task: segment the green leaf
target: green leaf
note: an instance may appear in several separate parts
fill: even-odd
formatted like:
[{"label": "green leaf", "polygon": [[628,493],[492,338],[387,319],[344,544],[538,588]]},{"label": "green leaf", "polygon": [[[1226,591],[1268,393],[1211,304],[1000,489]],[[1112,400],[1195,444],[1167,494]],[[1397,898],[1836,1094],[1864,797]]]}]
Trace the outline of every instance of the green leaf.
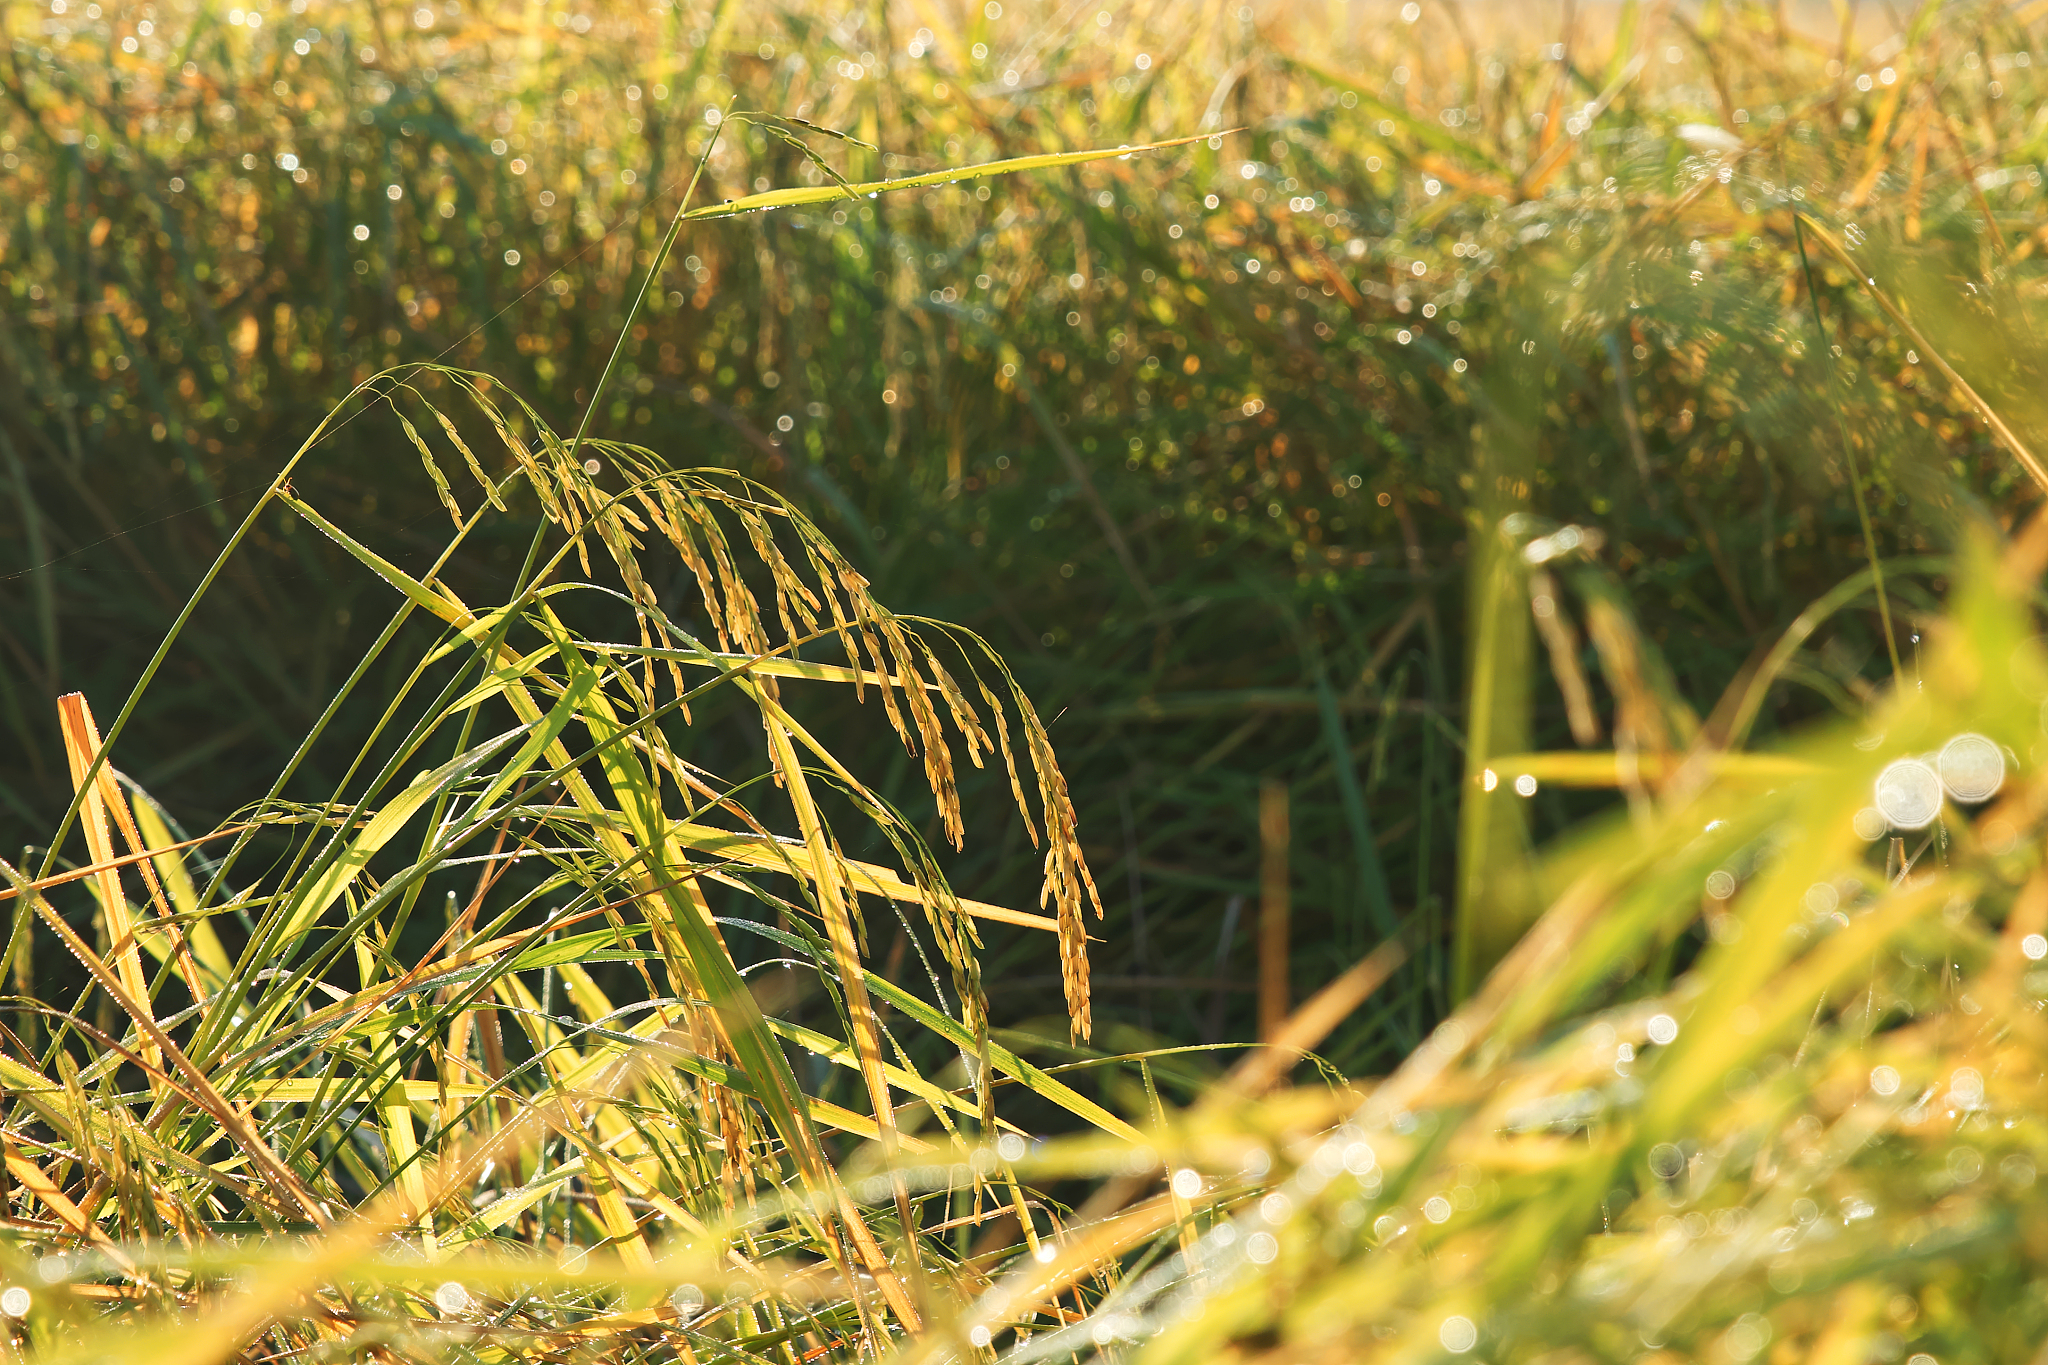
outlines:
[{"label": "green leaf", "polygon": [[[991,1065],[1026,1088],[1107,1133],[1134,1142],[1144,1142],[1142,1132],[1002,1046],[991,1041],[986,1044]],[[870,990],[971,1056],[979,1044],[966,1027],[878,974],[868,973],[866,980]]]},{"label": "green leaf", "polygon": [[1012,174],[1119,158],[1186,145],[1203,140],[1207,134],[1117,148],[1025,156],[894,179],[829,186],[776,189],[692,210],[681,216],[690,221],[721,218],[762,210],[841,200],[850,196],[869,197],[900,190],[936,186],[985,177]]},{"label": "green leaf", "polygon": [[282,924],[268,944],[272,952],[281,952],[323,914],[355,880],[373,856],[387,844],[419,809],[446,787],[470,775],[521,732],[514,730],[494,737],[416,779],[364,823],[356,837],[328,861],[298,895],[286,901],[279,912]]}]

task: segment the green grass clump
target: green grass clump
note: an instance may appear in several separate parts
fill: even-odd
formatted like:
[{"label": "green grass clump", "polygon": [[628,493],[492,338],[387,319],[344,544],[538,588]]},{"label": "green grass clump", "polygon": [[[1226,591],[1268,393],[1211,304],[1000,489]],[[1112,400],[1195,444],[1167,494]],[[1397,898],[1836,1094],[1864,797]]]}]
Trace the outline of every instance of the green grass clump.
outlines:
[{"label": "green grass clump", "polygon": [[[1754,5],[1526,37],[1418,5],[1354,35],[1304,11],[1161,7],[1134,15],[417,7],[406,13],[10,8],[6,351],[6,693],[15,1019],[0,1045],[14,1227],[1,1309],[36,1358],[928,1359],[2010,1360],[2036,1346],[2041,960],[2048,947],[2037,775],[2048,675],[2033,622],[2041,549],[2040,130],[2028,12],[1921,8],[1897,31],[1808,33]],[[2002,790],[1895,834],[1871,808],[1878,773],[1968,732],[2005,755]],[[79,690],[123,706],[102,741]]]}]

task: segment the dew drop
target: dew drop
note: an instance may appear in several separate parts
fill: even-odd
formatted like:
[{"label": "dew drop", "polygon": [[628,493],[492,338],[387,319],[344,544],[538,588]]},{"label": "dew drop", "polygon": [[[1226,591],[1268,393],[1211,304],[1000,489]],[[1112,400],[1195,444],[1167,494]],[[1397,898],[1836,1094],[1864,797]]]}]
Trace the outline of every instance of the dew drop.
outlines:
[{"label": "dew drop", "polygon": [[1942,780],[1934,769],[1920,759],[1902,759],[1890,764],[1879,774],[1875,786],[1875,805],[1895,829],[1918,830],[1932,823],[1940,811],[1943,794]]},{"label": "dew drop", "polygon": [[1439,1332],[1439,1340],[1444,1349],[1454,1354],[1463,1354],[1470,1351],[1476,1344],[1478,1333],[1475,1325],[1470,1319],[1460,1315],[1453,1315],[1444,1319]]},{"label": "dew drop", "polygon": [[1952,738],[1942,749],[1937,760],[1941,781],[1953,798],[1961,802],[1982,802],[1995,794],[2003,784],[2005,769],[2004,754],[1994,742],[1981,734],[1965,733]]}]

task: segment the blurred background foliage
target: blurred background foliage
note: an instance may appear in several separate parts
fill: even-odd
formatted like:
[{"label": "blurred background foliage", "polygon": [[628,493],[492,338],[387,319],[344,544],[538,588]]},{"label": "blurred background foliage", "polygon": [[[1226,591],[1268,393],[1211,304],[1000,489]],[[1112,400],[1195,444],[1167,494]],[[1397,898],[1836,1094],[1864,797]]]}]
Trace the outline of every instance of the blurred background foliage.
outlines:
[{"label": "blurred background foliage", "polygon": [[[1459,841],[1462,802],[1497,755],[1574,746],[1683,750],[1786,625],[1871,560],[1945,551],[1973,520],[2008,521],[2027,477],[1857,276],[1873,280],[1986,399],[2023,425],[2038,416],[2044,116],[2030,7],[1921,7],[1900,31],[1753,4],[1504,16],[1449,5],[1022,4],[428,3],[87,4],[7,2],[0,99],[0,842],[45,838],[71,794],[52,703],[71,689],[113,706],[244,509],[334,402],[377,368],[430,357],[490,372],[572,430],[645,263],[723,109],[791,115],[874,144],[812,140],[853,181],[1029,153],[1206,135],[1163,154],[692,226],[676,250],[593,431],[765,481],[815,518],[895,609],[969,624],[1003,651],[1052,729],[1109,916],[1093,949],[1098,1044],[1252,1038],[1263,791],[1290,816],[1264,839],[1291,893],[1288,988],[1299,999],[1399,929],[1409,962],[1323,1049],[1349,1075],[1385,1069],[1422,1037],[1534,909],[1522,852],[1618,797],[1548,780]],[[281,765],[375,631],[381,590],[302,524],[279,517],[227,569],[122,742],[125,769],[195,830],[221,820]],[[295,483],[395,562],[422,570],[439,545],[437,496],[389,413],[367,412],[324,439]],[[1876,595],[1862,591],[1775,673],[1749,739],[1864,701],[1894,672]],[[962,895],[1028,907],[1040,868],[996,773],[962,778],[983,837],[945,864]],[[701,200],[823,180],[799,151],[750,124],[718,141]],[[984,968],[999,1025],[1059,1013],[1060,985],[1041,945],[992,933]],[[537,508],[516,505],[445,578],[459,588],[509,583]],[[1898,649],[1908,654],[1944,580],[1920,559],[1884,579]],[[939,815],[893,737],[866,723],[881,792],[937,832]],[[1537,538],[1561,557],[1503,609],[1491,575]],[[736,734],[701,725],[690,760],[738,776],[761,761]],[[333,752],[352,753],[376,717],[341,717]],[[1795,230],[1795,208],[1844,246],[1839,258]],[[682,570],[663,598],[687,619]]]}]

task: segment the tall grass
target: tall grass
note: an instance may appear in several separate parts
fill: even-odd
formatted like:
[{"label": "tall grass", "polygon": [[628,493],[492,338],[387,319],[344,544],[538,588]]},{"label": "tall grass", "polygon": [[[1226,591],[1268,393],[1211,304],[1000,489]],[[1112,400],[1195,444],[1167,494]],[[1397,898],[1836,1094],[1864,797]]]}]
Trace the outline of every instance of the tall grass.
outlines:
[{"label": "tall grass", "polygon": [[[367,394],[430,417],[482,483],[478,510],[523,479],[567,536],[530,556],[512,601],[478,610],[436,576],[412,577],[327,519],[280,474],[270,495],[355,557],[392,596],[391,618],[335,706],[390,647],[422,646],[340,789],[318,805],[282,800],[290,768],[226,829],[217,855],[198,854],[140,788],[117,778],[88,705],[67,697],[65,737],[93,868],[34,879],[12,868],[15,952],[51,931],[127,1018],[110,1031],[57,1004],[26,1006],[16,1042],[47,1028],[48,1050],[0,1062],[21,1109],[7,1167],[55,1233],[87,1236],[74,1262],[53,1246],[39,1264],[45,1283],[117,1274],[147,1302],[197,1307],[206,1286],[296,1229],[346,1282],[323,1329],[268,1325],[303,1306],[303,1266],[248,1286],[214,1332],[184,1338],[174,1353],[216,1359],[255,1335],[312,1345],[340,1326],[411,1343],[417,1318],[475,1316],[469,1284],[359,1282],[362,1258],[398,1247],[416,1264],[480,1260],[546,1297],[541,1315],[505,1297],[490,1328],[533,1342],[654,1324],[726,1318],[713,1301],[661,1304],[678,1282],[744,1271],[771,1293],[809,1272],[842,1288],[732,1314],[739,1350],[807,1336],[879,1344],[920,1327],[933,1287],[958,1276],[945,1240],[919,1230],[1002,1194],[993,1163],[928,1165],[913,1195],[898,1158],[935,1147],[906,1130],[935,1120],[940,1152],[988,1154],[997,1074],[1120,1132],[1129,1127],[992,1042],[974,948],[977,915],[1050,933],[1080,1034],[1088,1030],[1083,864],[1042,723],[978,639],[889,614],[811,523],[758,485],[673,473],[646,452],[610,441],[566,442],[482,375],[414,367]],[[807,684],[867,689],[923,768],[958,843],[953,753],[1003,764],[1045,863],[1052,918],[962,901],[947,889],[916,829],[843,766],[798,718]],[[755,713],[786,814],[690,761],[692,723],[727,693]],[[889,907],[925,962],[931,997],[865,971],[862,893]],[[712,645],[665,616],[635,553],[654,535],[696,574]],[[824,1032],[764,1014],[753,972],[795,967],[827,984]],[[433,392],[473,406],[510,456],[511,478],[488,475]],[[869,1115],[832,1102],[829,1076],[800,1083],[784,1047],[853,1070],[867,1087]],[[974,1076],[964,1095],[923,1078],[904,1041],[915,1024]],[[639,1279],[560,1299],[566,1255],[581,1247]],[[852,1192],[826,1142],[830,1130],[878,1141],[885,1164]],[[845,859],[835,829],[849,815],[880,830],[898,854],[894,868]],[[99,893],[97,952],[48,898],[84,884]],[[402,416],[456,520],[444,563],[473,527],[418,427]],[[21,1312],[36,1337],[64,1338],[65,1300],[39,1288]],[[736,551],[768,575],[775,611],[767,617],[735,563]],[[594,539],[626,591],[562,572],[590,565]],[[846,663],[803,661],[801,646],[830,640]],[[892,1084],[927,1106],[921,1121],[897,1110]],[[62,1193],[76,1168],[97,1181],[78,1201]],[[148,903],[129,905],[122,879],[140,874]],[[874,1227],[893,1185],[895,1227]]]},{"label": "tall grass", "polygon": [[[682,1338],[722,1314],[693,1286],[658,1301],[684,1261],[658,1267],[647,1234],[673,1218],[689,1266],[725,1276],[710,1223],[744,1219],[735,1262],[772,1295],[765,1334],[751,1306],[712,1342],[740,1353],[805,1337],[816,1354],[859,1343],[869,1355],[924,1327],[933,1276],[957,1279],[959,1252],[919,1229],[936,1192],[943,1229],[996,1217],[993,1076],[1004,1073],[1082,1120],[1135,1139],[1131,1126],[991,1041],[973,917],[1052,932],[1075,1040],[1091,1032],[1084,902],[1102,914],[1044,726],[988,646],[966,631],[917,625],[880,607],[861,574],[789,503],[746,479],[676,473],[649,450],[586,435],[616,371],[624,335],[567,440],[488,376],[429,363],[372,376],[304,442],[230,537],[104,738],[81,693],[59,702],[74,799],[33,874],[0,864],[20,901],[8,956],[26,963],[41,920],[134,1027],[134,1046],[59,1007],[28,1005],[22,1034],[51,1014],[48,1051],[13,1062],[8,1079],[33,1094],[122,1096],[104,1119],[29,1100],[27,1132],[5,1158],[29,1198],[105,1257],[83,1265],[191,1306],[216,1253],[240,1231],[311,1233],[354,1327],[393,1330],[408,1349],[422,1308],[458,1318],[477,1304],[461,1281],[359,1305],[361,1259],[388,1242],[426,1259],[546,1246],[558,1280],[589,1262],[578,1233],[642,1281],[617,1315],[619,1283],[517,1324],[518,1300],[484,1335],[587,1338],[612,1355],[630,1327],[676,1322]],[[198,890],[168,820],[132,780],[133,804],[107,758],[200,600],[273,502],[321,532],[396,595],[396,613],[266,795],[215,836],[235,838]],[[913,824],[865,786],[789,708],[786,681],[870,688],[907,753],[919,755],[949,843],[964,838],[952,743],[977,767],[999,757],[1042,866],[1050,918],[957,899]],[[429,570],[415,578],[325,517],[292,483],[303,461],[365,405],[389,406],[457,530]],[[416,610],[439,625],[332,794],[316,806],[281,799],[301,763]],[[478,612],[438,575],[515,482],[545,511],[507,603]],[[687,191],[621,325],[631,333],[682,230],[692,222],[1116,155],[1022,157],[958,172],[762,193],[692,209]],[[765,731],[765,766],[799,836],[779,839],[763,821],[758,779],[721,779],[690,760],[698,707],[735,691]],[[272,1276],[179,1350],[195,1360],[299,1339],[286,1316],[311,1285],[299,1270]],[[726,930],[798,955],[753,963],[816,971],[839,1024],[823,1033],[765,1014]],[[901,907],[919,905],[953,996],[918,942],[931,1000],[867,971],[862,891],[897,909],[898,948],[920,937]],[[638,554],[657,533],[692,575],[709,645],[665,613]],[[858,1185],[868,1205],[893,1192],[892,1257],[820,1136],[828,1128],[875,1140],[881,1165]],[[928,1081],[876,1002],[919,1022],[973,1077],[966,1097]],[[64,1195],[65,1165],[126,1151],[148,1171],[132,1203],[104,1183],[77,1202]],[[962,1160],[921,1167],[915,1196],[901,1158],[933,1147],[903,1132],[892,1086],[917,1094]],[[784,1049],[859,1072],[871,1117],[805,1091]],[[445,886],[445,926],[415,961],[405,932],[429,883],[478,866],[466,906]],[[900,867],[846,860],[831,819],[840,804],[880,832]],[[97,893],[97,951],[44,893],[85,882]],[[403,830],[423,814],[427,831],[412,863],[369,871]],[[151,1272],[112,1233],[144,1255],[168,1234],[197,1258]],[[252,848],[273,858],[267,892],[229,880]],[[443,465],[460,456],[484,502],[466,516]],[[82,825],[90,867],[52,872],[74,819]],[[833,131],[751,115],[822,166],[804,139]],[[460,428],[481,424],[510,472],[490,473]],[[773,595],[773,625],[734,558],[741,544]],[[822,1305],[788,1285],[823,1273],[841,1282]],[[123,866],[140,872],[152,906],[131,906],[121,883]],[[845,665],[802,660],[804,644],[836,642]],[[157,1005],[172,980],[189,1002],[161,1023]],[[591,580],[595,540],[622,590]],[[405,767],[449,747],[455,752],[400,786]],[[52,1283],[72,1272],[56,1250],[39,1262]],[[934,650],[942,639],[988,715]],[[797,881],[796,899],[761,887],[770,873]],[[508,1051],[497,1006],[528,1036]],[[1036,1227],[1012,1174],[1010,1213]],[[10,1316],[29,1320],[37,1299],[19,1289]],[[518,724],[476,743],[501,708]],[[98,1057],[82,1072],[71,1062],[74,1037]],[[606,619],[638,643],[590,635]],[[134,1350],[135,1324],[101,1323]],[[635,964],[601,983],[592,963]],[[557,976],[576,1019],[554,1013]],[[1021,771],[1004,708],[1018,712]]]},{"label": "tall grass", "polygon": [[[1469,653],[1462,591],[1478,459],[1532,462],[1493,476],[1500,507],[1602,524],[1619,584],[1657,608],[1674,674],[1702,709],[1755,645],[1866,558],[1826,397],[1848,412],[1883,554],[1946,545],[1963,502],[2010,494],[2016,470],[1831,257],[1814,262],[1823,315],[1853,363],[1826,380],[1785,211],[1766,186],[1801,183],[1944,303],[2004,250],[2027,270],[2032,71],[1996,15],[1920,35],[1910,57],[1863,58],[1884,35],[1815,40],[1748,11],[1611,35],[1470,31],[1448,10],[1333,29],[1318,14],[1166,7],[1140,16],[850,13],[835,27],[804,10],[432,10],[432,28],[344,9],[272,10],[255,30],[217,9],[54,14],[13,6],[7,282],[10,471],[9,764],[0,781],[11,839],[36,841],[70,793],[42,716],[60,692],[120,693],[248,500],[347,387],[391,362],[435,356],[494,374],[567,426],[596,382],[633,273],[726,99],[847,129],[886,151],[819,143],[848,177],[1244,126],[1215,148],[746,220],[692,237],[628,346],[598,430],[756,476],[806,507],[890,602],[972,626],[1005,649],[1065,741],[1089,845],[1111,894],[1105,1018],[1191,1039],[1253,1034],[1260,783],[1291,786],[1295,993],[1317,984],[1396,920],[1419,946],[1383,1011],[1330,1042],[1346,1068],[1385,1068],[1447,1008]],[[367,640],[362,590],[318,536],[262,527],[268,574],[231,572],[193,622],[184,684],[137,721],[130,763],[207,824],[247,798],[237,772],[281,763]],[[436,504],[388,432],[353,423],[306,476],[372,545],[432,553],[416,529]],[[708,197],[826,177],[782,140],[751,127],[720,145]],[[1828,709],[1881,641],[1857,613],[1823,665],[1772,693],[1763,728]],[[991,900],[1028,899],[1036,865],[1019,828],[952,865]],[[1015,1019],[1060,1009],[1026,939],[998,938],[999,983]],[[510,575],[525,533],[487,519],[464,572]],[[1693,123],[1748,140],[1726,186],[1697,182],[1719,154],[1676,133]],[[1589,808],[1547,792],[1527,812],[1556,831]],[[1970,371],[2008,408],[2028,387],[1988,362]],[[1568,734],[1563,697],[1543,688],[1541,743]],[[1527,390],[1499,390],[1527,341],[1542,348]],[[1963,363],[2000,323],[1943,342]],[[1001,786],[969,780],[962,799],[1000,810]]]},{"label": "tall grass", "polygon": [[[2040,136],[2025,28],[2004,10],[1918,10],[1899,33],[1802,33],[1781,12],[1712,6],[1694,18],[1624,9],[1613,33],[1554,33],[1534,56],[1450,8],[1331,40],[1308,11],[1018,15],[423,10],[381,32],[344,13],[63,18],[16,46],[11,366],[47,399],[7,421],[33,640],[8,627],[18,775],[6,794],[51,874],[13,1049],[28,1331],[54,1353],[189,1351],[822,1358],[906,1354],[2005,1360],[2033,1348]],[[88,671],[131,678],[116,627],[65,643],[85,602],[111,621],[162,620],[262,490],[291,511],[257,516],[119,742],[161,771],[125,788],[93,778],[91,717],[74,703],[63,745],[29,701]],[[749,123],[709,162],[713,201],[811,181],[824,197],[686,241],[641,318],[626,311],[667,195],[729,99],[851,133]],[[1910,840],[1864,809],[1886,763],[1987,734],[2006,755],[2008,786],[1980,813],[1951,806]],[[833,177],[879,177],[1029,150],[1197,134],[1185,149],[827,210]],[[118,874],[122,805],[140,790],[184,789],[236,851],[149,857]],[[435,355],[382,412],[323,425],[286,489],[269,443],[392,361]],[[158,541],[134,533],[98,471],[190,481]],[[77,528],[94,516],[163,606],[112,590]],[[255,806],[242,777],[264,725],[281,776]],[[1260,1022],[1270,1047],[1224,1073],[1211,1044]],[[1115,920],[1084,956],[1089,861]],[[135,797],[134,839],[163,849],[182,830]],[[1328,1084],[1268,1096],[1306,1049]],[[397,613],[373,645],[352,622],[385,596]],[[988,1025],[1058,1008],[1067,1024],[1015,1034]]]}]

